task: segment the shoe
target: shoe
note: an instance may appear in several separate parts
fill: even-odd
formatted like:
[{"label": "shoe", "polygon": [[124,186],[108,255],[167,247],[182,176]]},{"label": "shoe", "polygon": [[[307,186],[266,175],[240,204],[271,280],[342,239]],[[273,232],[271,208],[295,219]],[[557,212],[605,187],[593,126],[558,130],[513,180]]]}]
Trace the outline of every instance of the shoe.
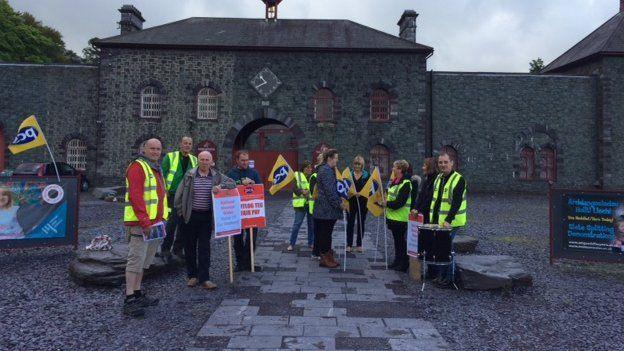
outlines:
[{"label": "shoe", "polygon": [[323,255],[321,255],[321,261],[319,264],[319,266],[330,268],[335,268],[339,266],[339,265],[333,258],[331,251]]},{"label": "shoe", "polygon": [[319,257],[319,267],[325,267],[329,268],[329,264],[327,260],[327,254],[321,254]]},{"label": "shoe", "polygon": [[363,247],[359,246],[358,245],[357,250],[359,253],[363,253]]},{"label": "shoe", "polygon": [[351,253],[352,251],[352,247],[348,246],[347,246],[345,250],[346,252]]},{"label": "shoe", "polygon": [[196,278],[189,278],[187,282],[187,286],[190,287],[195,287],[198,283],[198,279]]},{"label": "shoe", "polygon": [[213,290],[217,289],[218,286],[214,283],[209,280],[201,283],[201,287],[202,287],[207,290]]},{"label": "shoe", "polygon": [[[254,272],[260,272],[262,271],[262,267],[260,266],[254,265]],[[251,271],[251,267],[250,267],[246,270]]]},{"label": "shoe", "polygon": [[393,269],[399,265],[397,264],[399,264],[397,260],[396,259],[393,263],[388,266],[388,268],[392,268]]},{"label": "shoe", "polygon": [[182,248],[173,248],[172,253],[182,259],[186,258],[185,257],[184,252]]},{"label": "shoe", "polygon": [[293,251],[293,247],[294,246],[290,245],[287,247],[287,251]]},{"label": "shoe", "polygon": [[123,308],[123,314],[134,318],[144,316],[145,312],[144,308],[142,307],[138,298],[134,298],[127,299],[124,301]]},{"label": "shoe", "polygon": [[151,298],[145,295],[146,294],[141,294],[137,299],[141,307],[148,307],[157,306],[159,303],[159,299],[157,298]]}]

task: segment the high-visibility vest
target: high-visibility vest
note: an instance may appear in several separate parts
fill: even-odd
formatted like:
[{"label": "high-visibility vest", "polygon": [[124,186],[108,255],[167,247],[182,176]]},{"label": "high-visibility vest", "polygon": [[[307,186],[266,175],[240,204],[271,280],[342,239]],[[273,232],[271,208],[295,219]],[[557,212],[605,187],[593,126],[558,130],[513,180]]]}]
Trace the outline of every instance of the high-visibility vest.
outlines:
[{"label": "high-visibility vest", "polygon": [[[442,226],[451,208],[451,203],[454,190],[458,183],[462,178],[461,174],[454,172],[444,185],[438,216],[438,224]],[[452,227],[460,227],[465,225],[467,220],[466,213],[467,204],[466,195],[466,189],[465,186],[462,196],[462,202],[452,222],[450,223]],[[433,195],[430,207],[430,222],[433,222],[434,208],[437,201],[443,175],[439,174],[434,182],[434,188]]]},{"label": "high-visibility vest", "polygon": [[[304,173],[300,172],[295,172],[296,188],[303,190],[310,190],[310,184]],[[297,195],[293,191],[293,198],[292,202],[294,208],[301,208],[305,207],[307,200],[308,195]]]},{"label": "high-visibility vest", "polygon": [[[311,195],[308,201],[308,204],[309,214],[313,214],[314,204],[314,199],[313,195],[314,193],[314,189],[310,189],[311,191]],[[309,183],[310,181],[310,183],[317,178],[317,173],[315,171],[310,177]],[[315,186],[316,188],[316,183]]]},{"label": "high-visibility vest", "polygon": [[[407,223],[409,218],[410,209],[411,203],[411,196],[408,196],[406,203],[402,207],[398,209],[394,209],[386,208],[386,218],[394,221]],[[403,179],[400,184],[395,185],[391,186],[388,190],[387,199],[388,202],[395,201],[402,188],[406,186],[409,187],[409,192],[411,195],[411,189],[412,187],[410,179]]]},{"label": "high-visibility vest", "polygon": [[[156,219],[157,215],[159,203],[157,189],[157,180],[156,176],[149,165],[142,159],[135,160],[140,164],[145,176],[145,180],[143,186],[144,191],[143,196],[146,206],[146,212],[148,213],[150,221]],[[129,200],[129,191],[126,191],[125,199],[126,203],[124,210],[124,222],[134,222],[139,221]],[[167,209],[168,204],[166,195],[163,198],[163,218],[165,221],[168,217],[169,212]],[[129,189],[129,184],[127,176],[126,179],[126,189]]]},{"label": "high-visibility vest", "polygon": [[[170,167],[168,172],[166,176],[165,183],[166,190],[169,191],[173,182],[175,174],[181,165],[180,158],[180,151],[172,152],[168,153],[164,156],[168,158]],[[197,157],[193,155],[189,154],[190,162],[190,167],[188,169],[196,167],[198,162]]]}]

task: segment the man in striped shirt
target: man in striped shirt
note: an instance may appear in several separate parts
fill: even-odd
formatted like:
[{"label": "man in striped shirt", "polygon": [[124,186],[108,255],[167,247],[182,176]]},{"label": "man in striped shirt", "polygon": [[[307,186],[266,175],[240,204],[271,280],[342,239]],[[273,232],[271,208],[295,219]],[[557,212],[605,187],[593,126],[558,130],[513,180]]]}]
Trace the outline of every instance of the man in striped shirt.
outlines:
[{"label": "man in striped shirt", "polygon": [[187,272],[188,279],[187,286],[194,287],[198,284],[210,291],[218,286],[209,280],[210,256],[210,244],[213,222],[212,193],[217,193],[222,189],[231,189],[235,188],[235,182],[212,167],[213,161],[211,153],[203,150],[198,156],[198,167],[192,169],[187,172],[176,192],[174,207],[183,220],[182,230],[184,234]]}]

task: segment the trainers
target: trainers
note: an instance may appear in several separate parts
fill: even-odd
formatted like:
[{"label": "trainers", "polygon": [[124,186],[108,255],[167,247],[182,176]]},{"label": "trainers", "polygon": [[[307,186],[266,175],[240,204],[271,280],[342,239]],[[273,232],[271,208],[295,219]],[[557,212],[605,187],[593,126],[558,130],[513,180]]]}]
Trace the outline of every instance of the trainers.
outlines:
[{"label": "trainers", "polygon": [[138,298],[131,298],[125,300],[123,306],[123,314],[134,318],[144,316],[145,312],[145,311]]},{"label": "trainers", "polygon": [[141,294],[140,297],[136,298],[138,301],[141,307],[146,307],[157,306],[159,303],[159,299],[157,298],[151,298],[145,295],[146,294]]},{"label": "trainers", "polygon": [[190,287],[195,287],[198,283],[198,279],[196,278],[189,278],[187,282],[187,286]]},{"label": "trainers", "polygon": [[293,250],[293,246],[291,245],[290,244],[287,248],[287,251],[292,251]]},{"label": "trainers", "polygon": [[217,288],[218,286],[214,283],[208,280],[209,281],[204,281],[201,285],[203,288],[209,290],[213,290]]},{"label": "trainers", "polygon": [[363,251],[363,247],[359,246],[358,245],[357,250],[359,253],[363,253],[364,249]]}]

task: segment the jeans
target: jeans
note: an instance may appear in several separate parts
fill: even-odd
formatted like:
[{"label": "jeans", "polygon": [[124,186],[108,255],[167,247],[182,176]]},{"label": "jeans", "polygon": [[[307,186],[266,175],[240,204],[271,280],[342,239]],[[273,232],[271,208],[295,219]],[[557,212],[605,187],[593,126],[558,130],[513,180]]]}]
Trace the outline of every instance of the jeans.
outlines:
[{"label": "jeans", "polygon": [[[161,253],[169,253],[173,245],[175,251],[184,247],[185,246],[185,242],[182,231],[182,225],[183,221],[181,217],[177,215],[175,210],[172,210],[170,214],[169,219],[167,220],[165,229],[167,234],[165,238],[163,239],[161,247]],[[174,199],[174,195],[168,195],[168,203],[172,208]]]},{"label": "jeans", "polygon": [[[323,255],[328,253],[332,247],[332,239],[333,229],[337,220],[335,219],[322,219],[314,218],[315,237],[319,236],[317,240],[318,251],[319,255]],[[316,245],[314,250],[317,250]]]},{"label": "jeans", "polygon": [[[240,235],[234,236],[234,247],[237,264],[239,268],[247,270],[251,270],[250,235],[250,229],[243,229]],[[255,229],[253,238],[254,252],[256,248],[256,242],[258,234],[257,228]]]},{"label": "jeans", "polygon": [[209,280],[209,272],[211,255],[210,248],[210,243],[212,232],[212,216],[211,212],[199,212],[193,211],[190,218],[189,222],[183,225],[184,236],[186,240],[185,247],[187,274],[188,278],[197,278],[200,283]]},{"label": "jeans", "polygon": [[295,217],[292,229],[289,243],[292,247],[296,244],[298,233],[303,223],[304,217],[307,217],[307,236],[308,246],[312,246],[314,243],[314,236],[313,219],[311,214],[309,214],[307,206],[301,208],[295,208]]}]

